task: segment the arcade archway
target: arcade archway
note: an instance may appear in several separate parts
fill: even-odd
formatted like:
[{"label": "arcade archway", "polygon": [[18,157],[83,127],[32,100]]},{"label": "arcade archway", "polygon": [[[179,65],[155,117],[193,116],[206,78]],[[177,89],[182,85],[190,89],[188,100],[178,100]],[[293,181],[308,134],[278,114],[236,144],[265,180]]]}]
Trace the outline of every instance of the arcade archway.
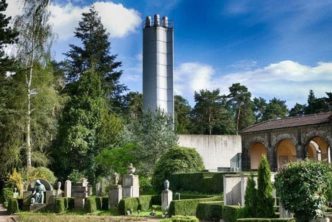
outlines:
[{"label": "arcade archway", "polygon": [[251,145],[249,150],[250,160],[250,169],[258,169],[259,165],[262,155],[267,155],[267,149],[262,143],[256,142]]},{"label": "arcade archway", "polygon": [[279,142],[276,148],[277,160],[277,166],[279,170],[281,168],[290,162],[296,161],[296,149],[294,143],[289,139],[284,139]]}]

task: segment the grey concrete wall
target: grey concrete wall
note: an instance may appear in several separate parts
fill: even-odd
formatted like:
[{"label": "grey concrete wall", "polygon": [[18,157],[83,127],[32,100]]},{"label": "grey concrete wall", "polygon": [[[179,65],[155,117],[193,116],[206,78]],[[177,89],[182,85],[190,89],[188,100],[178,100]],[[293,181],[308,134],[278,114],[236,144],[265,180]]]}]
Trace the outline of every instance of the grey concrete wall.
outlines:
[{"label": "grey concrete wall", "polygon": [[234,135],[179,135],[178,145],[185,147],[195,148],[200,155],[202,156],[204,164],[206,169],[211,170],[217,170],[218,167],[224,167],[229,168],[231,167],[231,163],[237,157],[238,153],[241,153],[242,146],[241,143],[241,137]]}]

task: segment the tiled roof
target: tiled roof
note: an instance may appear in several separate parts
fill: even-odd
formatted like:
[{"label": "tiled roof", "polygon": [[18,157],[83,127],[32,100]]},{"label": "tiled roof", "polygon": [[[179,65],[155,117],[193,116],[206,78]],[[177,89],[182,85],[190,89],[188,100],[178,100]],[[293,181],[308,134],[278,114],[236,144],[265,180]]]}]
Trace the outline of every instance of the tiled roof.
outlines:
[{"label": "tiled roof", "polygon": [[324,112],[326,113],[321,113],[308,115],[292,117],[289,117],[282,119],[271,120],[259,123],[248,127],[242,130],[241,133],[245,133],[261,131],[273,129],[284,128],[301,126],[319,124],[332,122],[332,112]]}]

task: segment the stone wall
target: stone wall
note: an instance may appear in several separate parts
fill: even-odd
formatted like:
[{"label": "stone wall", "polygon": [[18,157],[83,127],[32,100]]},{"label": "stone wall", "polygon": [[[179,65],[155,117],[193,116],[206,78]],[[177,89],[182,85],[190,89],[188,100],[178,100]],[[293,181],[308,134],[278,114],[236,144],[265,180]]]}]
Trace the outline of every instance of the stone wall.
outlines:
[{"label": "stone wall", "polygon": [[241,159],[239,155],[241,152],[242,147],[241,142],[241,137],[234,135],[179,135],[179,139],[178,142],[179,146],[194,148],[202,156],[204,164],[206,169],[211,170],[216,170],[219,168],[230,168],[234,166]]}]

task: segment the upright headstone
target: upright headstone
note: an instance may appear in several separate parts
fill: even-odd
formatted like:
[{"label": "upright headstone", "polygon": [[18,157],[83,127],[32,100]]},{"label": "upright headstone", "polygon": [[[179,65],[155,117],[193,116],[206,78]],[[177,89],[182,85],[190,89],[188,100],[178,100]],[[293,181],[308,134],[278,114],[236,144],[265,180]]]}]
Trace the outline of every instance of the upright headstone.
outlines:
[{"label": "upright headstone", "polygon": [[173,199],[173,194],[171,190],[169,190],[169,181],[167,180],[165,180],[164,185],[165,190],[162,191],[161,196],[161,204],[162,204],[161,206],[162,210],[168,210],[169,207],[171,202]]},{"label": "upright headstone", "polygon": [[18,198],[19,196],[19,192],[17,192],[17,188],[15,187],[14,189],[13,198]]},{"label": "upright headstone", "polygon": [[113,174],[113,179],[112,183],[110,187],[109,194],[109,208],[114,207],[116,207],[122,198],[122,186],[118,184],[119,180],[119,175],[116,173]]},{"label": "upright headstone", "polygon": [[134,175],[136,169],[134,168],[132,164],[130,164],[128,168],[128,174],[123,176],[123,185],[122,183],[123,198],[128,197],[139,197],[139,179],[138,175]]},{"label": "upright headstone", "polygon": [[62,197],[63,191],[61,189],[61,183],[59,180],[57,184],[56,197]]},{"label": "upright headstone", "polygon": [[64,189],[64,197],[71,197],[72,183],[70,180],[66,180],[65,182]]},{"label": "upright headstone", "polygon": [[72,196],[74,199],[74,205],[75,209],[83,209],[85,204],[85,200],[88,196],[88,182],[84,180],[82,181],[84,182],[75,184],[75,186],[72,186]]}]

